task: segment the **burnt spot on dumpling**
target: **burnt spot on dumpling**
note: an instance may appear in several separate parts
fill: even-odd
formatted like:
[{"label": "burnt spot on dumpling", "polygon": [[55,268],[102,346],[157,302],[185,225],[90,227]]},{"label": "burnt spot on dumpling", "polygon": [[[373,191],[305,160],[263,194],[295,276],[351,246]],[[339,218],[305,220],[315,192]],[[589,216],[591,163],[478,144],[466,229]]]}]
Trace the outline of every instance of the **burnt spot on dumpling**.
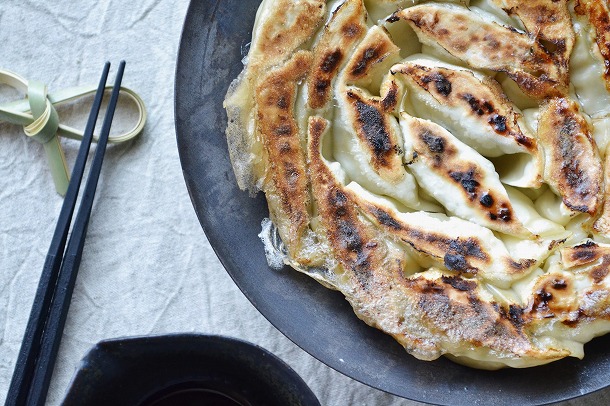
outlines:
[{"label": "burnt spot on dumpling", "polygon": [[541,288],[536,291],[534,297],[533,312],[545,313],[543,317],[547,318],[551,318],[555,316],[550,310],[549,305],[553,298],[553,294],[545,289]]},{"label": "burnt spot on dumpling", "polygon": [[459,254],[454,254],[446,253],[443,260],[445,266],[448,270],[463,273],[470,273],[471,268],[463,255]]},{"label": "burnt spot on dumpling", "polygon": [[571,247],[566,247],[561,250],[561,256],[564,266],[568,269],[580,268],[587,273],[595,284],[601,283],[606,277],[610,271],[610,246],[596,243],[591,240],[589,240],[584,243]]},{"label": "burnt spot on dumpling", "polygon": [[443,154],[445,151],[445,142],[443,138],[439,136],[434,135],[430,130],[424,130],[420,135],[421,139],[426,145],[429,151],[434,154]]},{"label": "burnt spot on dumpling", "polygon": [[[375,159],[380,163],[385,164],[385,155],[393,149],[393,148],[383,115],[375,106],[365,103],[360,100],[355,100],[355,106],[357,113],[357,119],[361,126],[362,131],[365,138],[374,151]],[[353,97],[353,93],[348,93],[348,96]]]},{"label": "burnt spot on dumpling", "polygon": [[477,286],[477,282],[473,280],[468,280],[458,276],[442,276],[441,281],[442,279],[443,283],[451,285],[455,289],[465,292],[474,291]]},{"label": "burnt spot on dumpling", "polygon": [[490,114],[495,112],[493,105],[488,101],[479,99],[470,93],[464,93],[459,96],[467,102],[473,112],[478,115],[481,116],[485,114]]},{"label": "burnt spot on dumpling", "polygon": [[581,266],[597,261],[606,253],[610,253],[610,251],[601,249],[598,244],[591,240],[585,242],[572,247],[566,247],[561,250],[562,263],[569,269],[570,268]]},{"label": "burnt spot on dumpling", "polygon": [[363,75],[367,71],[367,67],[373,62],[379,59],[383,52],[383,46],[377,46],[375,47],[370,47],[363,50],[356,58],[355,64],[351,68],[350,72],[352,76],[357,77]]},{"label": "burnt spot on dumpling", "polygon": [[488,216],[491,221],[499,220],[507,223],[511,221],[512,217],[510,205],[508,201],[501,202],[500,204],[497,204],[490,191],[482,192],[480,190],[481,184],[479,180],[483,177],[473,168],[471,168],[464,172],[457,171],[449,172],[449,176],[456,182],[460,184],[469,197],[472,202],[479,198],[479,204],[488,210]]},{"label": "burnt spot on dumpling", "polygon": [[597,284],[601,283],[606,277],[609,273],[610,267],[610,257],[605,256],[602,261],[602,263],[590,270],[589,274],[594,283]]},{"label": "burnt spot on dumpling", "polygon": [[339,190],[332,190],[327,194],[328,205],[332,210],[337,222],[336,229],[336,239],[342,247],[357,254],[361,253],[364,244],[361,237],[358,229],[350,219],[350,209],[348,206],[348,200],[344,193]]},{"label": "burnt spot on dumpling", "polygon": [[293,136],[296,130],[296,126],[289,118],[279,117],[279,122],[273,129],[273,134],[279,137],[286,137]]},{"label": "burnt spot on dumpling", "polygon": [[484,260],[487,259],[487,255],[483,251],[480,243],[477,239],[473,238],[468,238],[464,239],[454,239],[448,242],[448,253],[460,253],[468,257],[472,257]]},{"label": "burnt spot on dumpling", "polygon": [[[524,325],[524,310],[520,305],[511,304],[509,307],[508,313],[502,311],[503,317],[508,318],[515,327],[520,328]],[[504,309],[501,306],[500,309]]]},{"label": "burnt spot on dumpling", "polygon": [[568,321],[564,324],[570,325],[574,320],[574,315],[578,313],[580,305],[578,298],[573,275],[564,272],[562,273],[551,273],[541,276],[532,289],[533,297],[530,305],[531,313],[527,316],[537,318],[556,318],[562,321]]},{"label": "burnt spot on dumpling", "polygon": [[343,53],[338,49],[328,53],[323,57],[320,66],[320,71],[326,73],[330,73],[337,70],[339,66],[340,62],[343,57]]},{"label": "burnt spot on dumpling", "polygon": [[323,106],[329,97],[330,90],[332,79],[336,74],[340,63],[343,57],[341,50],[335,50],[324,56],[317,71],[314,71],[315,79],[311,80],[312,85],[310,88],[309,101],[311,108],[319,108]]},{"label": "burnt spot on dumpling", "polygon": [[390,86],[384,98],[367,98],[355,89],[347,91],[346,97],[353,119],[352,123],[357,136],[366,146],[371,155],[371,162],[376,171],[383,170],[396,173],[402,169],[402,162],[400,156],[401,149],[397,142],[397,138],[390,121],[395,119],[385,111],[386,107],[392,109],[396,98],[396,88]]},{"label": "burnt spot on dumpling", "polygon": [[460,239],[456,239],[449,242],[447,251],[444,256],[443,263],[448,270],[460,273],[469,273],[476,274],[477,270],[470,265],[467,258],[475,258],[481,260],[485,260],[487,256],[481,249],[481,245],[473,238],[468,238],[464,240]]},{"label": "burnt spot on dumpling", "polygon": [[448,173],[451,179],[460,184],[469,196],[472,201],[478,194],[478,189],[481,183],[477,180],[481,177],[476,173],[474,168],[471,168],[466,171],[449,171]]},{"label": "burnt spot on dumpling", "polygon": [[364,32],[366,27],[361,24],[351,22],[341,27],[341,31],[344,35],[345,37],[350,38],[355,38]]},{"label": "burnt spot on dumpling", "polygon": [[538,138],[545,151],[545,180],[562,198],[564,204],[573,211],[595,215],[601,202],[603,175],[602,166],[597,146],[592,136],[590,127],[580,111],[576,102],[565,98],[557,98],[550,100],[542,106],[538,126]]},{"label": "burnt spot on dumpling", "polygon": [[[479,116],[485,115],[487,118],[487,122],[497,134],[504,135],[508,132],[508,126],[507,117],[497,112],[492,102],[482,99],[484,100],[479,99],[470,93],[461,94],[462,99],[466,101],[473,112]],[[523,139],[527,138],[519,131],[520,134],[516,134],[515,140],[521,144]]]},{"label": "burnt spot on dumpling", "polygon": [[393,111],[397,107],[399,91],[398,86],[393,80],[386,84],[385,93],[381,101],[381,106],[384,112],[389,112]]},{"label": "burnt spot on dumpling", "polygon": [[480,198],[479,201],[480,204],[487,208],[492,207],[494,203],[494,199],[493,198],[490,194],[486,193],[483,193]]},{"label": "burnt spot on dumpling", "polygon": [[439,94],[446,97],[450,95],[452,90],[452,86],[450,81],[441,73],[435,72],[421,78],[422,83],[427,84],[431,82],[434,83],[436,89]]},{"label": "burnt spot on dumpling", "polygon": [[530,269],[538,263],[535,259],[523,258],[525,259],[516,260],[509,258],[506,262],[506,266],[509,273],[521,274],[525,271]]},{"label": "burnt spot on dumpling", "polygon": [[395,231],[399,231],[404,230],[400,222],[392,217],[389,213],[380,208],[374,206],[370,206],[369,209],[378,222],[382,225],[391,229]]},{"label": "burnt spot on dumpling", "polygon": [[393,13],[393,14],[386,18],[386,22],[390,23],[394,23],[400,21],[400,18],[395,14],[397,13]]},{"label": "burnt spot on dumpling", "polygon": [[[493,114],[489,117],[488,122],[498,134],[503,134],[507,132],[507,118],[504,116],[497,114]],[[517,139],[518,143],[522,139]]]}]

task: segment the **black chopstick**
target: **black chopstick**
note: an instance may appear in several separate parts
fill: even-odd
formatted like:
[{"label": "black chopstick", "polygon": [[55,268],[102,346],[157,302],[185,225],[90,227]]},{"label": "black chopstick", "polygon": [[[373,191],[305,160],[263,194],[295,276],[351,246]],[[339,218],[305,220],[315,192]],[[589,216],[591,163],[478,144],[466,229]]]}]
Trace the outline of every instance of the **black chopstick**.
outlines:
[{"label": "black chopstick", "polygon": [[93,161],[65,255],[64,248],[93,134],[95,125],[99,112],[110,65],[106,63],[97,91],[70,182],[43,270],[9,390],[5,406],[43,405],[45,400],[72,294],[80,262],[93,201],[116,104],[125,65],[123,60],[119,67],[116,80],[106,114]]},{"label": "black chopstick", "polygon": [[45,261],[20,350],[7,396],[6,406],[17,406],[25,404],[38,355],[39,346],[59,271],[70,225],[89,151],[95,125],[101,105],[110,65],[106,62],[96,93],[85,130],[84,135],[73,169],[70,181],[59,216],[52,240]]}]

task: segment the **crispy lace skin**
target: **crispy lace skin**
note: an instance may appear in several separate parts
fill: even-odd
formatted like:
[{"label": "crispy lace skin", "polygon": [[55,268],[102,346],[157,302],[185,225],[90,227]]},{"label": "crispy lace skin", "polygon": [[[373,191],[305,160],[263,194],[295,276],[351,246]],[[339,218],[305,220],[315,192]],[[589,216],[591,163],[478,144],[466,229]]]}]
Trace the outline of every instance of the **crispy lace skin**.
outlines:
[{"label": "crispy lace skin", "polygon": [[607,147],[610,143],[610,96],[609,10],[606,3],[581,0],[494,0],[434,2],[390,0],[264,0],[259,9],[244,70],[231,86],[224,104],[229,118],[226,137],[239,187],[252,193],[265,192],[271,218],[286,249],[284,262],[344,294],[361,320],[393,336],[412,356],[431,361],[443,355],[476,368],[531,367],[570,356],[583,358],[583,344],[610,330],[610,196]]}]

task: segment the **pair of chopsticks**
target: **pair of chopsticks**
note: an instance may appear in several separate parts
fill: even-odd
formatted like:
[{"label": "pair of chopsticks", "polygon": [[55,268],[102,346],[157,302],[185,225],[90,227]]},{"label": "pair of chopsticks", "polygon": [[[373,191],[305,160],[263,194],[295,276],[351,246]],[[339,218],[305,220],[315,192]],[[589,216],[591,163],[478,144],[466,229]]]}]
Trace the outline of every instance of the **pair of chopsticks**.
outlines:
[{"label": "pair of chopsticks", "polygon": [[10,386],[5,406],[44,405],[57,355],[80,263],[93,202],[111,126],[118,99],[125,63],[121,61],[107,109],[98,143],[67,247],[66,242],[97,119],[99,114],[110,67],[109,61],[105,64],[85,130],[84,136],[75,162],[70,181],[44,265]]}]

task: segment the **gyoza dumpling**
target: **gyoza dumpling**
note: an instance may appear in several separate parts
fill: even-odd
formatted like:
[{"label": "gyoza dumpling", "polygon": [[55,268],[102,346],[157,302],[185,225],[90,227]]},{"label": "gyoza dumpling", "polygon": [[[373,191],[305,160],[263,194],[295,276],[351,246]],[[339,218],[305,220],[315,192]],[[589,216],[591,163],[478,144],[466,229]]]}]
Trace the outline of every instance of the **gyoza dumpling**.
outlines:
[{"label": "gyoza dumpling", "polygon": [[336,78],[353,51],[355,46],[363,39],[367,32],[367,14],[362,0],[347,0],[339,5],[334,11],[329,21],[325,26],[314,48],[313,70],[307,79],[307,106],[318,114],[328,115],[326,111],[333,98],[333,89]]},{"label": "gyoza dumpling", "polygon": [[543,105],[538,123],[538,137],[545,152],[545,180],[557,194],[561,196],[565,205],[575,212],[583,212],[592,215],[596,214],[602,197],[603,179],[602,165],[597,147],[592,137],[589,125],[575,102],[566,98],[553,98]]},{"label": "gyoza dumpling", "polygon": [[395,14],[409,22],[423,43],[442,48],[455,57],[478,69],[487,69],[507,73],[521,88],[524,92],[533,97],[538,98],[562,95],[568,91],[562,80],[562,75],[554,61],[540,44],[526,33],[520,32],[513,27],[506,27],[496,23],[493,19],[484,19],[481,13],[476,13],[464,7],[451,4],[442,4],[430,3],[408,8]]},{"label": "gyoza dumpling", "polygon": [[[415,209],[435,209],[436,207],[419,198],[417,185],[412,175],[406,171],[403,165],[402,139],[398,122],[393,114],[396,109],[401,92],[396,81],[384,81],[379,72],[385,73],[393,63],[399,59],[399,50],[392,42],[386,32],[375,26],[369,32],[354,52],[338,79],[335,92],[338,107],[333,122],[333,156],[342,166],[351,179],[360,183],[376,193],[391,196],[406,206]],[[376,89],[382,92],[382,96],[373,96],[361,87]]]},{"label": "gyoza dumpling", "polygon": [[581,104],[585,113],[591,117],[592,133],[597,144],[601,155],[605,156],[607,148],[610,143],[610,89],[610,72],[608,68],[610,64],[610,15],[607,2],[585,0],[577,2],[578,6],[571,9],[575,32],[577,33],[573,52],[570,59],[570,80],[577,98]]},{"label": "gyoza dumpling", "polygon": [[551,57],[556,61],[562,84],[567,87],[569,80],[569,62],[573,47],[575,37],[570,14],[568,10],[568,0],[556,0],[552,1],[540,0],[530,0],[526,1],[516,0],[490,0],[509,14],[517,17],[522,23],[529,34],[535,37],[538,41],[548,52]]},{"label": "gyoza dumpling", "polygon": [[269,70],[280,66],[290,59],[297,50],[314,35],[326,14],[325,0],[304,0],[297,2],[290,0],[264,0],[258,10],[246,67],[240,76],[234,80],[229,88],[224,103],[229,118],[226,131],[232,165],[240,188],[247,189],[253,194],[262,189],[262,180],[266,171],[265,164],[261,158],[262,146],[260,136],[257,132],[255,95],[258,82],[269,74]]},{"label": "gyoza dumpling", "polygon": [[415,176],[419,185],[429,193],[446,208],[449,213],[499,232],[533,239],[533,234],[527,230],[515,214],[505,189],[495,171],[493,164],[467,145],[463,143],[438,124],[401,113],[401,127],[404,138],[405,152],[408,167]]},{"label": "gyoza dumpling", "polygon": [[519,154],[523,159],[516,158],[513,162],[523,163],[523,165],[515,165],[502,177],[504,182],[516,186],[537,188],[541,185],[542,169],[542,158],[535,137],[531,134],[514,105],[506,98],[497,82],[485,78],[479,73],[431,59],[414,56],[404,63],[393,66],[391,72],[397,79],[405,82],[408,87],[409,107],[416,115],[435,121],[450,130],[454,135],[486,157],[497,157],[503,155]]}]

